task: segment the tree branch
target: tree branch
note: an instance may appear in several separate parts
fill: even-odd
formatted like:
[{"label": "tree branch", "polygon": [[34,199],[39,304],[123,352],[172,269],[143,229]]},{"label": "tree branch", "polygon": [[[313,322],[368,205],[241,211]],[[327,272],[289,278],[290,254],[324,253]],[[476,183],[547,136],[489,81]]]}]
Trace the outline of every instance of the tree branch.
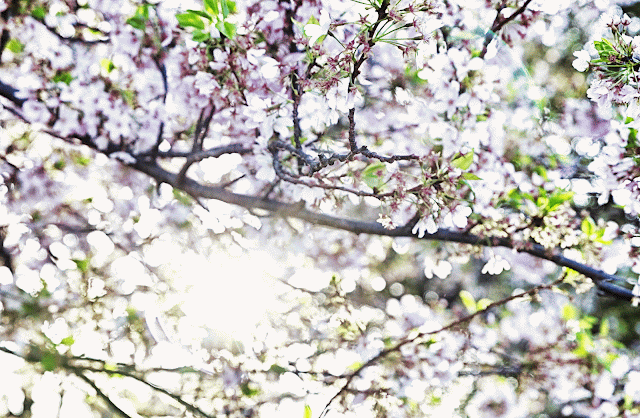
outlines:
[{"label": "tree branch", "polygon": [[482,51],[480,55],[481,58],[486,55],[488,46],[502,28],[516,17],[524,12],[529,4],[533,0],[526,0],[524,4],[509,16],[506,18],[501,18],[500,14],[504,8],[504,5],[498,8],[496,17],[490,29],[486,33]]},{"label": "tree branch", "polygon": [[97,395],[105,401],[109,407],[111,409],[126,418],[133,418],[116,405],[111,400],[94,382],[81,372],[77,370],[74,370],[73,373],[92,387],[96,391]]},{"label": "tree branch", "polygon": [[[310,223],[360,234],[416,238],[412,231],[412,224],[390,230],[386,229],[379,223],[347,219],[314,212],[305,208],[303,202],[289,203],[255,196],[233,193],[220,186],[210,186],[199,183],[186,176],[182,182],[178,175],[161,168],[155,161],[142,155],[131,167],[154,178],[159,182],[167,183],[176,188],[181,189],[195,198],[209,198],[240,206],[249,209],[262,209],[271,212],[275,215],[300,219]],[[538,258],[549,260],[560,266],[570,268],[592,279],[601,291],[616,298],[631,301],[634,297],[631,290],[611,283],[622,279],[563,256],[559,250],[550,251],[538,244],[528,244],[524,246],[507,238],[484,238],[465,232],[441,229],[433,234],[425,234],[424,239],[493,247],[501,246],[530,254]],[[252,152],[240,144],[232,144],[205,151],[201,151],[203,158],[213,157],[232,152],[247,153]],[[6,97],[20,107],[24,101],[20,102],[14,95],[17,90],[0,82],[0,94]],[[94,143],[85,139],[81,142],[97,150]],[[110,150],[100,151],[108,154]],[[3,92],[3,87],[9,88]],[[185,157],[191,154],[185,153]]]},{"label": "tree branch", "polygon": [[[234,193],[221,187],[204,185],[187,177],[182,184],[178,186],[178,176],[162,168],[154,162],[146,162],[140,161],[131,167],[154,178],[159,182],[163,182],[180,189],[195,198],[205,198],[217,200],[249,209],[260,209],[268,211],[277,216],[296,218],[317,225],[338,229],[358,234],[365,234],[385,236],[419,238],[412,232],[413,224],[409,224],[392,230],[386,229],[379,223],[355,220],[328,215],[311,211],[305,208],[303,202],[291,203],[249,195]],[[592,279],[601,291],[614,297],[625,300],[631,300],[633,296],[631,290],[611,283],[622,279],[618,277],[568,258],[562,255],[558,249],[551,251],[539,244],[523,243],[514,242],[508,238],[489,238],[477,236],[463,231],[456,231],[445,229],[440,229],[432,234],[425,234],[422,239],[492,247],[505,247],[553,262],[559,266],[570,268]]]},{"label": "tree branch", "polygon": [[392,353],[397,352],[404,346],[414,342],[428,335],[434,335],[444,331],[452,329],[470,321],[474,318],[486,312],[495,307],[503,305],[513,300],[524,297],[533,295],[543,290],[552,288],[560,284],[565,278],[566,274],[563,274],[560,278],[550,283],[537,286],[528,290],[508,297],[490,304],[486,307],[449,323],[435,330],[427,331],[423,331],[413,336],[404,338],[394,345],[381,351],[348,375],[344,376],[346,381],[335,395],[329,400],[320,416],[325,416],[332,402],[347,391],[348,387],[355,377],[359,375],[364,369],[373,365],[383,358]]}]

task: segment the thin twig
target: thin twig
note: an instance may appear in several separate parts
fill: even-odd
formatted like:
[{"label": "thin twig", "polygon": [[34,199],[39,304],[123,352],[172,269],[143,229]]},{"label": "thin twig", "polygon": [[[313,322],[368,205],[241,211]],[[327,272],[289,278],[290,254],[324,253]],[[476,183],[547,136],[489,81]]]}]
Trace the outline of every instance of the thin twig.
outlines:
[{"label": "thin twig", "polygon": [[497,11],[497,14],[492,25],[490,30],[487,31],[480,56],[482,58],[486,55],[488,46],[498,33],[506,24],[510,22],[525,11],[528,5],[532,0],[526,0],[524,4],[508,17],[503,19],[500,15],[505,6],[501,6]]},{"label": "thin twig", "polygon": [[73,373],[92,387],[96,391],[97,395],[105,401],[109,407],[109,408],[113,410],[120,415],[126,418],[133,418],[116,405],[111,400],[96,384],[79,370],[73,370]]},{"label": "thin twig", "polygon": [[486,307],[473,313],[458,319],[436,330],[426,331],[420,332],[413,336],[404,339],[392,346],[382,351],[370,359],[345,377],[346,381],[335,395],[329,400],[320,416],[321,417],[325,415],[333,401],[346,392],[348,387],[355,377],[359,375],[364,369],[375,364],[381,359],[392,353],[399,351],[402,347],[421,339],[429,335],[434,335],[452,329],[470,321],[476,317],[494,308],[505,304],[513,300],[535,294],[543,290],[552,288],[560,284],[565,278],[567,274],[563,274],[560,278],[550,283],[537,286],[527,291],[512,295],[508,297],[490,304]]}]

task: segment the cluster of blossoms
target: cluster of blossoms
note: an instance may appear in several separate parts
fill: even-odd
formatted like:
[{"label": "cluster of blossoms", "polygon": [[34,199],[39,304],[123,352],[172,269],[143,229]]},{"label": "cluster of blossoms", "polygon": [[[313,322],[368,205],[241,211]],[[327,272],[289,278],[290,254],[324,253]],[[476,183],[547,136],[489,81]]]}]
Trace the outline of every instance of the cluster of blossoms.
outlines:
[{"label": "cluster of blossoms", "polygon": [[[520,44],[529,43],[558,67],[571,52],[562,49],[573,20],[587,22],[608,9],[606,2],[486,1],[227,1],[48,0],[0,2],[0,256],[0,351],[16,363],[2,372],[21,389],[0,385],[0,414],[20,415],[29,396],[33,412],[66,407],[99,399],[122,415],[312,416],[324,410],[327,416],[426,416],[515,417],[558,413],[598,417],[633,416],[640,409],[640,364],[608,333],[609,322],[580,314],[566,295],[569,284],[581,292],[594,283],[568,274],[548,285],[557,265],[505,251],[489,250],[483,267],[475,269],[468,255],[484,255],[477,247],[435,247],[373,234],[429,238],[443,229],[483,245],[503,238],[517,251],[539,246],[546,258],[563,256],[603,267],[609,275],[627,269],[640,275],[638,226],[619,217],[601,221],[598,207],[637,216],[640,211],[637,121],[640,111],[637,72],[640,42],[625,33],[636,19],[609,12],[604,22],[614,36],[576,54],[575,68],[596,73],[587,94],[601,109],[563,99],[569,87],[544,89],[538,77],[553,70],[541,62],[529,76],[522,61],[536,58]],[[278,293],[275,315],[241,339],[232,325],[223,331],[208,330],[210,316],[228,323],[240,317],[260,318],[266,293]],[[518,284],[538,286],[524,293],[502,279],[509,269]],[[267,249],[278,262],[251,259],[248,253]],[[406,280],[434,276],[451,281],[452,292],[438,288],[446,281]],[[489,275],[504,286],[490,289],[479,285]],[[625,106],[622,120],[612,119],[613,105]],[[634,283],[634,302],[640,301],[640,284]],[[322,231],[298,220],[335,228]],[[287,219],[264,219],[265,211]]]}]

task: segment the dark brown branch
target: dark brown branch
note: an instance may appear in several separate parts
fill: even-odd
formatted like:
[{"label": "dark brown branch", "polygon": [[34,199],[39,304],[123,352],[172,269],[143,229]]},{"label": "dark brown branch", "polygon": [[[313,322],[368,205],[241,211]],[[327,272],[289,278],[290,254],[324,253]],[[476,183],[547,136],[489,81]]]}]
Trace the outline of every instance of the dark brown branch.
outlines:
[{"label": "dark brown branch", "polygon": [[[296,218],[317,225],[338,229],[358,234],[365,234],[398,237],[418,237],[412,232],[413,224],[409,224],[395,229],[385,229],[380,223],[355,220],[318,213],[306,209],[303,202],[290,203],[248,195],[234,193],[219,186],[206,186],[187,177],[178,188],[177,175],[166,170],[152,162],[144,162],[140,161],[132,167],[150,176],[160,182],[164,182],[182,190],[194,197],[213,199],[240,206],[249,209],[260,209],[268,211],[277,216]],[[621,280],[616,276],[572,260],[560,254],[559,250],[551,251],[538,244],[530,244],[524,245],[506,238],[485,238],[462,231],[456,231],[445,229],[440,229],[432,234],[426,234],[422,239],[492,247],[504,247],[527,253],[536,257],[554,262],[558,266],[567,267],[592,279],[601,291],[614,297],[625,300],[631,300],[634,296],[630,290],[612,283]]]},{"label": "dark brown branch", "polygon": [[[411,224],[391,230],[385,229],[380,223],[354,220],[327,215],[307,210],[303,202],[289,203],[254,196],[233,193],[219,186],[207,186],[186,177],[183,182],[178,182],[178,176],[162,168],[154,161],[139,157],[132,167],[152,177],[158,181],[169,184],[186,192],[195,198],[208,198],[222,201],[249,209],[263,209],[279,216],[297,218],[314,224],[343,230],[359,234],[362,233],[374,235],[401,237],[414,237]],[[570,268],[592,279],[600,291],[619,299],[630,300],[634,297],[631,290],[611,283],[622,279],[565,257],[558,250],[552,252],[537,244],[523,246],[506,238],[499,238],[486,239],[469,233],[441,229],[433,234],[425,234],[424,239],[494,247],[499,246],[515,249],[520,252],[524,252],[539,258],[549,260],[560,266]],[[213,157],[232,152],[248,153],[252,151],[237,143],[209,150],[204,158]],[[5,86],[13,90],[6,97],[18,104],[14,94],[16,90],[0,82],[0,88]],[[89,138],[77,138],[84,144],[96,149],[96,144]],[[108,154],[117,150],[108,149],[102,152]],[[52,132],[46,131],[56,137],[62,138]],[[237,152],[229,150],[238,146]]]},{"label": "dark brown branch", "polygon": [[210,123],[215,112],[215,106],[212,106],[208,115],[204,120],[205,110],[203,107],[196,125],[193,144],[191,153],[187,157],[187,161],[185,162],[178,175],[178,184],[182,183],[190,166],[199,160],[198,157],[198,153],[201,153],[204,139],[207,135]]},{"label": "dark brown branch", "polygon": [[[244,154],[248,154],[253,152],[253,149],[244,144],[240,143],[232,143],[229,144],[211,148],[194,153],[190,151],[158,151],[157,157],[165,159],[172,158],[186,158],[191,157],[196,161],[200,161],[209,158],[216,158],[222,155],[235,153],[243,155]],[[147,152],[138,154],[135,156],[144,158],[147,157],[153,157],[152,153]]]},{"label": "dark brown branch", "polygon": [[126,418],[130,418],[132,417],[125,412],[116,405],[111,400],[95,383],[80,371],[77,370],[72,372],[88,384],[96,391],[97,395],[105,401],[109,407],[111,409],[120,415]]},{"label": "dark brown branch", "polygon": [[503,27],[525,11],[527,7],[532,0],[526,0],[524,4],[508,17],[503,19],[500,15],[505,6],[498,8],[496,17],[489,31],[486,33],[482,51],[480,55],[481,58],[486,55],[488,46],[491,42],[495,38],[497,34]]}]

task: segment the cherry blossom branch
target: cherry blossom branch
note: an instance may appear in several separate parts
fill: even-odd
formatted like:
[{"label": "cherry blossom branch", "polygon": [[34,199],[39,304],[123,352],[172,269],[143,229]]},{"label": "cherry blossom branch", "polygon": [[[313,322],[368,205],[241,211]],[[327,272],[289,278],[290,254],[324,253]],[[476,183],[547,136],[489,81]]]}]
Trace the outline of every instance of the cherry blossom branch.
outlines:
[{"label": "cherry blossom branch", "polygon": [[133,418],[116,405],[113,402],[96,384],[83,373],[79,371],[74,371],[73,373],[92,387],[96,391],[97,395],[101,398],[107,403],[108,407],[116,412],[126,418]]},{"label": "cherry blossom branch", "polygon": [[202,151],[202,147],[204,139],[207,134],[210,123],[215,112],[215,106],[212,107],[207,117],[204,119],[205,109],[203,108],[196,124],[192,149],[190,154],[187,157],[186,161],[178,174],[178,184],[182,183],[190,166],[199,160],[194,155]]},{"label": "cherry blossom branch", "polygon": [[486,55],[488,46],[491,42],[495,38],[497,34],[503,27],[525,11],[527,7],[532,0],[526,0],[524,4],[509,16],[506,18],[502,18],[501,15],[502,10],[504,10],[506,1],[498,8],[496,18],[495,18],[490,30],[486,33],[482,51],[480,55],[481,58]]},{"label": "cherry blossom branch", "polygon": [[[217,200],[249,209],[261,209],[270,212],[275,216],[294,218],[318,225],[360,234],[378,235],[383,236],[419,238],[412,232],[414,223],[393,229],[386,229],[379,223],[342,218],[315,212],[305,208],[304,202],[290,203],[249,195],[235,193],[218,186],[204,185],[188,177],[178,187],[177,175],[164,169],[154,162],[140,160],[131,167],[148,175],[161,183],[165,183],[182,190],[195,198],[204,198]],[[631,291],[612,282],[624,280],[618,277],[568,258],[562,255],[559,249],[548,249],[538,244],[515,242],[508,238],[482,237],[463,231],[455,231],[447,229],[440,229],[432,234],[425,234],[422,239],[491,247],[505,247],[553,262],[558,266],[570,268],[592,279],[600,291],[616,298],[629,301],[634,297]]]},{"label": "cherry blossom branch", "polygon": [[486,307],[452,322],[435,330],[420,332],[412,336],[403,339],[394,345],[381,351],[355,370],[344,377],[346,381],[334,396],[329,400],[320,416],[323,417],[327,413],[329,408],[333,401],[348,391],[348,387],[355,377],[359,375],[364,369],[377,363],[378,361],[392,353],[398,352],[404,346],[419,340],[427,336],[437,334],[452,329],[470,321],[476,317],[487,312],[496,307],[501,306],[513,300],[529,296],[533,296],[543,290],[551,289],[563,282],[566,276],[566,273],[559,278],[551,283],[539,285],[526,291],[513,295],[490,304]]},{"label": "cherry blossom branch", "polygon": [[[184,400],[180,396],[150,382],[148,382],[140,372],[135,373],[135,365],[123,363],[109,363],[103,360],[84,357],[70,357],[59,355],[56,357],[57,366],[76,375],[89,384],[97,393],[109,406],[109,407],[125,417],[129,417],[129,415],[123,411],[90,379],[86,376],[85,372],[100,373],[104,373],[110,375],[118,375],[128,377],[144,384],[152,389],[169,397],[192,412],[200,415],[206,418],[212,418],[212,415],[208,414],[198,407]],[[40,363],[42,360],[41,351],[37,348],[24,355],[4,347],[0,347],[0,351],[19,357],[31,363]],[[170,369],[159,368],[150,371],[157,371],[179,373],[184,373],[184,368]],[[86,363],[98,364],[98,367]],[[107,367],[108,363],[111,367]]]}]

